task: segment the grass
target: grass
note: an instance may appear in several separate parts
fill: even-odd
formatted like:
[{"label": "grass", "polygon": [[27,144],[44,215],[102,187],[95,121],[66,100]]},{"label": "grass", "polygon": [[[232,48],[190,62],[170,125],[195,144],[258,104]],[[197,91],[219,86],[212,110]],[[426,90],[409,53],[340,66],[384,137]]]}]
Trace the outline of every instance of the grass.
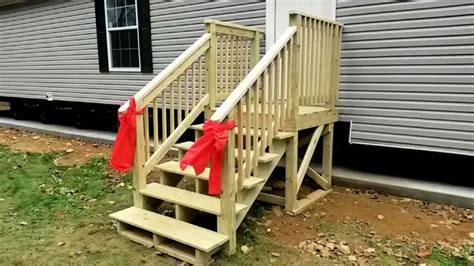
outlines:
[{"label": "grass", "polygon": [[[97,158],[84,165],[73,167],[55,166],[54,161],[61,153],[34,153],[14,151],[5,146],[0,146],[0,251],[0,265],[44,265],[175,265],[180,262],[166,256],[158,256],[155,251],[134,243],[118,235],[108,214],[132,206],[131,175],[118,175],[110,172],[106,158]],[[252,208],[244,224],[238,231],[239,249],[234,256],[219,255],[215,265],[316,265],[329,263],[314,256],[283,244],[270,237],[258,234],[255,229],[265,212],[265,206],[257,203]],[[369,230],[361,225],[351,223],[347,224],[326,222],[321,222],[314,227],[317,232],[329,233],[351,241],[366,241],[364,236]],[[429,259],[435,265],[466,265],[466,261],[434,249]],[[380,254],[382,264],[397,264],[396,260],[392,257]],[[245,255],[239,250],[242,245],[251,247],[251,252]],[[281,257],[274,257],[273,252],[279,253]]]}]

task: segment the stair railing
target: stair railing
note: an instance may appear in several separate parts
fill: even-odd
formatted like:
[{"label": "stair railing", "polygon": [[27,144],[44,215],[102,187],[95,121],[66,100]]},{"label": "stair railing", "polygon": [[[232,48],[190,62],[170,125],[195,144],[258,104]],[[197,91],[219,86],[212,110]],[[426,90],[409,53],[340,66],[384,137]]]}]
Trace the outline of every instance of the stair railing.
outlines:
[{"label": "stair railing", "polygon": [[[337,98],[338,86],[340,46],[342,27],[340,23],[316,17],[299,12],[290,12],[290,25],[280,37],[210,118],[214,121],[220,121],[235,119],[237,130],[229,133],[231,140],[226,148],[232,150],[237,149],[237,191],[241,190],[245,179],[256,173],[259,158],[272,144],[273,139],[284,126],[295,123],[300,105],[321,105],[333,108]],[[233,178],[232,174],[224,178]]]}]

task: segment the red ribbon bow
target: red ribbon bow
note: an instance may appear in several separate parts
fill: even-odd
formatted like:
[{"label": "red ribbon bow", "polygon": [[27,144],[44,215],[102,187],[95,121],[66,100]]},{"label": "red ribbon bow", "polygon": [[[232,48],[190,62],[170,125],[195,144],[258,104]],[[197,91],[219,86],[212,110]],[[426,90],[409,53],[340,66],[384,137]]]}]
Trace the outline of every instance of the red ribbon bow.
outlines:
[{"label": "red ribbon bow", "polygon": [[235,126],[235,122],[234,120],[224,123],[212,121],[206,121],[203,128],[204,130],[204,135],[197,140],[186,153],[179,163],[182,170],[184,170],[190,164],[194,169],[197,176],[202,173],[206,167],[208,162],[211,161],[211,167],[209,179],[208,193],[212,195],[220,194],[221,190],[221,171],[224,149],[228,139],[227,130],[232,130]]},{"label": "red ribbon bow", "polygon": [[129,107],[125,113],[119,113],[118,118],[120,122],[120,126],[116,137],[113,149],[110,163],[111,167],[121,172],[127,172],[132,168],[134,159],[136,139],[136,115],[144,114],[142,110],[138,111],[136,109],[136,100],[132,97],[129,101]]}]

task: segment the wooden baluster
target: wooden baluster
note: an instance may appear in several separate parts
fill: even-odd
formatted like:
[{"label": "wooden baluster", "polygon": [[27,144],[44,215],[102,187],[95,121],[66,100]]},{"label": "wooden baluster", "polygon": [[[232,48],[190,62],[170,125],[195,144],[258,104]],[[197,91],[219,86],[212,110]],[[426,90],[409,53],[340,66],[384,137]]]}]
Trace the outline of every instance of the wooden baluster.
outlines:
[{"label": "wooden baluster", "polygon": [[203,89],[204,79],[205,78],[203,74],[206,71],[203,71],[203,57],[200,57],[199,60],[199,89],[198,93],[199,97],[198,103],[202,98],[202,96],[204,88]]},{"label": "wooden baluster", "polygon": [[234,84],[236,76],[236,70],[235,65],[237,60],[236,49],[236,38],[235,36],[231,36],[231,58],[230,67],[231,71],[230,84],[230,88],[226,95],[226,96],[230,94],[233,91],[234,87],[235,84]]},{"label": "wooden baluster", "polygon": [[163,90],[161,96],[162,117],[162,137],[163,143],[167,138],[167,125],[168,127],[167,121],[168,123],[167,115],[166,96],[165,91],[167,90]]},{"label": "wooden baluster", "polygon": [[182,78],[181,74],[178,78],[177,86],[178,88],[178,103],[177,109],[178,125],[181,124],[182,120],[182,96],[181,92],[182,88],[182,81],[181,76]]},{"label": "wooden baluster", "polygon": [[308,58],[308,37],[307,18],[303,17],[302,21],[303,25],[302,27],[303,33],[303,43],[302,41],[303,47],[302,56],[303,61],[301,73],[302,77],[302,95],[301,93],[302,104],[305,105],[307,104],[307,86],[308,88],[307,79],[307,74],[308,66],[307,68]]},{"label": "wooden baluster", "polygon": [[185,91],[184,89],[185,97],[185,105],[186,103],[185,115],[187,118],[187,114],[188,116],[190,110],[189,109],[189,69],[186,69],[185,74]]},{"label": "wooden baluster", "polygon": [[150,143],[149,124],[149,109],[148,104],[144,109],[144,113],[143,117],[144,123],[144,127],[145,145],[145,150],[146,160],[148,160],[150,156]]},{"label": "wooden baluster", "polygon": [[154,98],[153,101],[152,120],[153,118],[153,135],[154,147],[153,151],[155,152],[158,148],[159,143],[158,130],[158,105],[157,98]]},{"label": "wooden baluster", "polygon": [[282,62],[283,66],[282,77],[282,91],[281,96],[280,113],[281,117],[280,119],[280,123],[282,126],[284,122],[285,123],[287,115],[288,103],[289,99],[288,98],[288,48],[286,44],[282,51],[283,55]]},{"label": "wooden baluster", "polygon": [[282,64],[281,53],[279,53],[276,58],[276,76],[274,77],[276,84],[275,88],[274,101],[274,108],[275,108],[274,112],[275,116],[274,118],[275,124],[273,132],[275,136],[276,135],[280,127],[280,108],[281,102],[280,95],[281,97],[282,79]]},{"label": "wooden baluster", "polygon": [[253,144],[254,162],[254,166],[253,164],[254,171],[256,170],[258,165],[259,151],[258,147],[259,133],[259,120],[258,118],[259,114],[258,109],[259,111],[259,95],[260,79],[257,79],[256,83],[252,86],[251,87],[249,93],[248,91],[249,94],[253,88],[254,111],[253,109],[254,115],[254,125]]},{"label": "wooden baluster", "polygon": [[262,93],[261,106],[261,110],[260,112],[262,116],[261,141],[262,140],[261,151],[262,155],[265,152],[267,145],[268,130],[267,119],[268,114],[267,109],[269,82],[269,74],[267,68],[263,73],[263,84]]},{"label": "wooden baluster", "polygon": [[306,22],[307,32],[308,37],[307,38],[307,56],[308,63],[307,61],[308,66],[306,74],[306,89],[307,91],[306,104],[311,105],[312,91],[313,84],[311,83],[312,79],[312,77],[311,73],[313,69],[313,47],[312,49],[313,41],[312,43],[313,37],[312,20],[311,18],[307,18]]},{"label": "wooden baluster", "polygon": [[237,122],[238,134],[237,138],[238,148],[238,153],[237,157],[238,165],[238,191],[242,190],[243,186],[244,176],[245,172],[244,171],[244,140],[243,127],[244,123],[243,116],[243,102],[242,100],[238,102],[237,109]]},{"label": "wooden baluster", "polygon": [[245,149],[246,149],[245,164],[245,178],[249,178],[252,165],[250,158],[251,158],[251,148],[252,150],[251,143],[251,106],[252,108],[251,101],[251,95],[248,91],[245,96],[245,124],[246,134],[245,138],[246,142]]},{"label": "wooden baluster", "polygon": [[321,22],[319,19],[317,22],[317,41],[316,45],[317,47],[316,64],[315,68],[316,74],[315,86],[316,94],[316,102],[321,103],[321,89],[320,85],[321,73],[321,67],[322,47],[322,29]]},{"label": "wooden baluster", "polygon": [[218,47],[219,45],[218,54],[218,61],[219,69],[216,70],[216,74],[218,75],[218,83],[217,87],[218,91],[217,93],[219,97],[219,99],[223,92],[224,75],[223,77],[224,61],[224,43],[223,41],[224,37],[221,33],[218,36]]},{"label": "wooden baluster", "polygon": [[319,82],[318,82],[320,94],[320,98],[319,102],[324,103],[324,78],[325,80],[324,73],[324,65],[326,54],[326,36],[325,38],[326,30],[326,23],[322,21],[321,30],[321,52],[320,67],[320,71]]},{"label": "wooden baluster", "polygon": [[269,121],[268,126],[269,124],[268,132],[267,145],[270,146],[272,145],[273,135],[275,117],[274,114],[274,110],[273,105],[274,105],[275,83],[275,65],[273,60],[270,64],[269,80],[268,101],[268,107]]},{"label": "wooden baluster", "polygon": [[174,99],[174,86],[175,82],[173,81],[170,85],[170,133],[174,131],[175,129],[175,122],[174,117],[175,119],[174,110],[175,112]]},{"label": "wooden baluster", "polygon": [[192,104],[193,110],[196,105],[196,73],[195,69],[196,67],[196,63],[195,61],[192,65],[192,72],[191,74],[192,78],[191,82],[192,82]]},{"label": "wooden baluster", "polygon": [[316,43],[317,34],[316,31],[316,21],[315,19],[311,19],[311,30],[312,42],[311,49],[312,53],[311,59],[310,78],[310,82],[311,86],[310,87],[311,92],[311,96],[310,100],[312,106],[316,104],[316,98],[315,96],[316,92],[316,88],[315,84],[316,80],[316,69],[315,71],[316,65],[317,50]]},{"label": "wooden baluster", "polygon": [[243,71],[242,80],[249,72],[249,44],[248,39],[244,39],[244,43],[243,41],[244,47],[244,56],[242,62],[243,65],[242,70]]},{"label": "wooden baluster", "polygon": [[230,69],[231,63],[231,40],[231,36],[227,35],[226,42],[226,85],[224,93],[225,93],[226,96],[231,90],[230,86],[230,82],[231,68]]},{"label": "wooden baluster", "polygon": [[291,115],[291,110],[293,107],[293,103],[292,99],[293,95],[293,87],[291,81],[291,73],[293,58],[293,48],[294,42],[293,38],[291,38],[287,46],[288,52],[288,71],[287,75],[288,75],[287,81],[288,85],[287,83],[288,92],[286,100],[287,100],[287,110],[286,108],[287,115],[285,116],[290,117]]}]

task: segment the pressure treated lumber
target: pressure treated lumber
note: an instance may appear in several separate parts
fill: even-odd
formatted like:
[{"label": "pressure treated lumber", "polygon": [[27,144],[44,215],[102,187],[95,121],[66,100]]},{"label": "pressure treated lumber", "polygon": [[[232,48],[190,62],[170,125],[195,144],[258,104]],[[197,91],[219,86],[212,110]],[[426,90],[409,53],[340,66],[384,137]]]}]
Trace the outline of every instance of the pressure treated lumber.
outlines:
[{"label": "pressure treated lumber", "polygon": [[131,207],[124,210],[114,213],[110,215],[111,218],[119,221],[142,229],[179,242],[203,251],[208,252],[223,244],[228,240],[228,236],[220,234],[210,230],[184,222],[162,215],[135,207]]},{"label": "pressure treated lumber", "polygon": [[[156,183],[149,183],[144,189],[140,190],[141,194],[156,198],[191,208],[215,215],[221,215],[221,208],[219,199],[214,197],[208,196],[190,191]],[[239,213],[248,207],[244,204],[236,203],[236,213]]]}]

